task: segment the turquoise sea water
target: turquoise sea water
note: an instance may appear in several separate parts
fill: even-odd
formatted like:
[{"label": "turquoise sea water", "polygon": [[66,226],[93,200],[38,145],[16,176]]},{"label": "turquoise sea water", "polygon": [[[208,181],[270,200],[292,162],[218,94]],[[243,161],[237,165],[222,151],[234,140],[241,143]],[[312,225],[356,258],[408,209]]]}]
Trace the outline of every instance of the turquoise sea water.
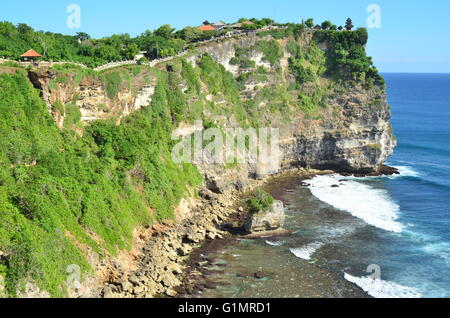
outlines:
[{"label": "turquoise sea water", "polygon": [[388,246],[393,256],[386,258],[386,270],[392,277],[418,289],[423,296],[436,297],[450,297],[450,235],[450,74],[384,74],[388,84],[388,94],[389,102],[392,106],[394,131],[398,139],[398,147],[388,163],[394,166],[406,167],[411,172],[407,176],[377,181],[388,191],[389,196],[399,207],[399,222],[407,226],[396,241],[395,236]]},{"label": "turquoise sea water", "polygon": [[[231,256],[228,268],[216,278],[229,282],[230,286],[211,292],[212,296],[252,297],[257,290],[260,297],[301,297],[305,282],[299,281],[306,264],[313,264],[358,285],[373,297],[450,297],[450,75],[428,74],[384,74],[387,81],[387,92],[393,115],[392,123],[399,145],[387,163],[401,170],[401,175],[388,177],[346,178],[338,175],[330,176],[320,176],[308,181],[309,188],[299,184],[275,185],[269,191],[286,205],[286,228],[296,232],[293,236],[275,239],[264,239],[232,245],[221,253]],[[239,279],[238,268],[253,270],[251,263],[257,264],[258,269],[273,273],[272,278],[266,281],[260,282]],[[346,296],[339,291],[332,292],[333,297]]]},{"label": "turquoise sea water", "polygon": [[388,164],[398,168],[402,172],[401,176],[359,179],[352,179],[339,188],[330,191],[329,186],[334,182],[324,177],[318,177],[310,190],[316,198],[339,209],[350,213],[372,226],[368,228],[360,228],[359,233],[366,233],[367,237],[356,241],[349,236],[344,237],[341,246],[354,250],[353,265],[359,264],[362,270],[365,264],[374,264],[381,279],[377,285],[363,277],[368,274],[353,268],[353,273],[346,276],[374,296],[395,296],[450,297],[450,214],[450,74],[384,74],[387,84],[387,93],[393,116],[392,122],[398,145],[393,156],[389,159]]}]

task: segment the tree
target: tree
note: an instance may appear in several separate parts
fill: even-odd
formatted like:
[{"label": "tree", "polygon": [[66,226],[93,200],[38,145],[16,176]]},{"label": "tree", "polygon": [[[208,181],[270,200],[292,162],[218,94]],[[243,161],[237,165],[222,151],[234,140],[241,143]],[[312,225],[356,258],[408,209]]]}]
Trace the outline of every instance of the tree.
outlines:
[{"label": "tree", "polygon": [[17,25],[17,29],[20,34],[30,34],[34,32],[34,29],[26,24],[22,23],[20,23]]},{"label": "tree", "polygon": [[77,35],[76,36],[78,40],[83,41],[89,40],[91,37],[90,35],[84,32],[77,32]]},{"label": "tree", "polygon": [[160,36],[166,39],[171,39],[173,36],[173,32],[176,30],[169,25],[167,24],[165,25],[163,25],[154,31],[154,35],[156,36]]},{"label": "tree", "polygon": [[348,31],[352,30],[354,26],[352,22],[352,19],[350,18],[349,17],[346,21],[345,27],[347,31]]},{"label": "tree", "polygon": [[203,25],[210,25],[211,23],[207,20],[206,19],[203,23]]},{"label": "tree", "polygon": [[241,28],[244,30],[254,30],[258,29],[258,25],[256,24],[242,24]]},{"label": "tree", "polygon": [[313,28],[314,26],[314,20],[311,18],[310,18],[306,20],[305,25],[309,28]]},{"label": "tree", "polygon": [[272,19],[268,18],[263,18],[262,20],[261,18],[261,23],[267,26],[274,24],[276,22]]},{"label": "tree", "polygon": [[131,60],[134,59],[135,56],[139,54],[140,51],[138,46],[134,43],[132,43],[126,48],[124,54],[127,60]]},{"label": "tree", "polygon": [[104,60],[109,61],[116,61],[121,60],[121,57],[117,49],[111,46],[100,46],[96,51],[96,56]]},{"label": "tree", "polygon": [[37,42],[41,45],[42,49],[43,49],[42,56],[46,57],[47,56],[47,52],[48,46],[45,35],[41,33],[35,33],[33,40]]},{"label": "tree", "polygon": [[332,24],[333,25],[331,21],[327,20],[323,22],[322,22],[321,26],[323,30],[327,30],[331,28]]},{"label": "tree", "polygon": [[0,22],[0,35],[3,35],[7,37],[10,37],[17,33],[17,30],[13,24],[9,22]]},{"label": "tree", "polygon": [[182,30],[177,32],[176,35],[178,37],[183,39],[188,42],[192,42],[197,41],[202,37],[202,31],[197,28],[193,27],[187,27]]}]

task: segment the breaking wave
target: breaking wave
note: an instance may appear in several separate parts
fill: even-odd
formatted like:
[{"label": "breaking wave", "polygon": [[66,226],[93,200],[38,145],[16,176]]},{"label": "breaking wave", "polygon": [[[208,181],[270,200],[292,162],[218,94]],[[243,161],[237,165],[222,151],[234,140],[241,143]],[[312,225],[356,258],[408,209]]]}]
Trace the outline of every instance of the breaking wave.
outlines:
[{"label": "breaking wave", "polygon": [[[335,207],[336,208],[347,212],[373,226],[389,231],[399,233],[403,231],[404,227],[401,223],[397,222],[400,207],[394,202],[390,198],[386,190],[376,189],[368,185],[353,180],[349,180],[340,183],[339,179],[344,178],[339,175],[327,175],[325,176],[317,176],[309,181],[312,194],[320,200]],[[332,187],[337,185],[340,187]]]}]

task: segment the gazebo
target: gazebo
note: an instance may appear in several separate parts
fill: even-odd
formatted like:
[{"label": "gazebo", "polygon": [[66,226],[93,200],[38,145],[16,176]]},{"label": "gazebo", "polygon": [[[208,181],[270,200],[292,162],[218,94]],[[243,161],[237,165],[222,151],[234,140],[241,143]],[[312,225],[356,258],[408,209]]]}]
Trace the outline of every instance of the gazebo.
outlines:
[{"label": "gazebo", "polygon": [[21,55],[21,59],[25,61],[31,60],[29,61],[34,61],[40,57],[42,56],[32,49]]}]

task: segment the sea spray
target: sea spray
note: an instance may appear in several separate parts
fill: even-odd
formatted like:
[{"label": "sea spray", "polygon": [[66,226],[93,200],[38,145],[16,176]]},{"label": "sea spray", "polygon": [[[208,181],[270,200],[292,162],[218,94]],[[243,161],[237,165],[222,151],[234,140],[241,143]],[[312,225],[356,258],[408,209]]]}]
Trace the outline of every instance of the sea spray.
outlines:
[{"label": "sea spray", "polygon": [[366,292],[373,297],[378,298],[420,298],[421,294],[417,290],[413,288],[404,286],[396,283],[379,279],[374,279],[370,277],[356,277],[345,273],[345,279],[359,286]]},{"label": "sea spray", "polygon": [[[366,184],[351,180],[344,182],[339,182],[339,178],[345,178],[338,175],[329,175],[325,176],[317,176],[309,181],[312,194],[320,200],[335,207],[336,208],[350,213],[354,216],[363,220],[370,225],[389,231],[399,233],[403,231],[404,227],[401,223],[397,222],[400,207],[391,200],[386,190],[376,189]],[[338,187],[333,186],[338,185]]]}]

